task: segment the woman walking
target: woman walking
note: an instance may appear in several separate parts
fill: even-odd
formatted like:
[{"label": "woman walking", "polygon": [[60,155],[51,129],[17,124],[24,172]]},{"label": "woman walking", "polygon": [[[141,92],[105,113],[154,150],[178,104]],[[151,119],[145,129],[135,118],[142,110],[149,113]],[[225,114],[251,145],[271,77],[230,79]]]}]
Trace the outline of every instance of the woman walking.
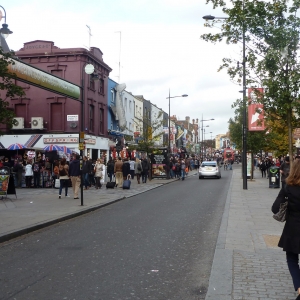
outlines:
[{"label": "woman walking", "polygon": [[286,187],[281,189],[272,207],[272,211],[275,215],[279,210],[280,204],[285,202],[287,198],[288,205],[285,225],[280,239],[278,245],[280,247],[286,252],[286,257],[287,263],[293,282],[295,290],[298,292],[298,296],[295,300],[300,300],[300,271],[299,266],[300,242],[300,160],[295,160],[292,165],[289,176],[286,179]]},{"label": "woman walking", "polygon": [[111,183],[112,180],[112,176],[114,176],[114,161],[110,158],[108,162],[107,163],[107,173]]},{"label": "woman walking", "polygon": [[266,179],[266,173],[267,167],[265,161],[263,160],[260,165],[259,167],[261,171],[262,177],[262,178],[265,177]]},{"label": "woman walking", "polygon": [[138,184],[140,184],[140,180],[141,174],[143,170],[141,162],[138,158],[136,158],[135,169],[135,176],[136,174]]},{"label": "woman walking", "polygon": [[100,182],[103,176],[103,166],[102,162],[100,158],[98,158],[95,165],[94,169],[96,182],[95,187],[97,189],[98,189],[102,187],[101,182]]},{"label": "woman walking", "polygon": [[68,194],[69,176],[69,167],[67,163],[65,158],[62,158],[58,168],[59,168],[59,176],[60,182],[59,195],[59,199],[61,198],[61,194],[64,187],[65,189],[65,197],[69,197]]}]

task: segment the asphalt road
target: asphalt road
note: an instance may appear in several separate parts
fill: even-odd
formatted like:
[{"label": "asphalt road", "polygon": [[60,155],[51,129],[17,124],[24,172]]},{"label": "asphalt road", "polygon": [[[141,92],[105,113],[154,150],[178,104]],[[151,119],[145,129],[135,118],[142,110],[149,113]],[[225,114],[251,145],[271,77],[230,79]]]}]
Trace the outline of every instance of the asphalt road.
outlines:
[{"label": "asphalt road", "polygon": [[103,300],[148,299],[158,300],[175,299],[205,299],[214,251],[231,176],[231,171],[222,171],[222,179],[199,179],[196,175],[184,181],[177,181],[164,186],[116,203],[89,214],[64,222],[14,240],[0,246],[0,299],[42,300],[71,299],[99,299]]}]

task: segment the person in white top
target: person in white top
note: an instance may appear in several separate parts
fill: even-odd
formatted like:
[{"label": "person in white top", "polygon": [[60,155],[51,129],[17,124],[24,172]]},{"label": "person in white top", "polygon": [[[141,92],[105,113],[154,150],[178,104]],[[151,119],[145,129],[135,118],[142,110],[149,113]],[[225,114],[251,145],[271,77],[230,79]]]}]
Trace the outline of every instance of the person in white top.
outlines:
[{"label": "person in white top", "polygon": [[94,169],[96,182],[95,187],[97,189],[101,188],[101,182],[100,182],[103,177],[103,168],[104,166],[100,158],[98,158],[95,165]]},{"label": "person in white top", "polygon": [[133,157],[129,162],[130,166],[130,171],[131,179],[134,179],[135,171],[135,162]]},{"label": "person in white top", "polygon": [[25,167],[25,178],[26,186],[27,188],[31,188],[31,185],[33,174],[32,166],[30,162],[28,160],[27,163]]}]

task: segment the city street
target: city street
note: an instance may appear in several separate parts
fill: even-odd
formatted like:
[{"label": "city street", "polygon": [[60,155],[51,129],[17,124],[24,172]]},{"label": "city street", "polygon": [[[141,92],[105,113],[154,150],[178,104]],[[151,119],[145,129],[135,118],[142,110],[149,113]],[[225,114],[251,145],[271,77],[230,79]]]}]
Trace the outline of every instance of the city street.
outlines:
[{"label": "city street", "polygon": [[[215,248],[232,173],[231,171],[222,171],[222,179],[205,179],[199,180],[197,176],[191,176],[184,181],[178,180],[101,208],[96,211],[40,230],[1,244],[0,253],[1,299],[163,299],[205,299]],[[89,198],[89,190],[84,197]]]}]

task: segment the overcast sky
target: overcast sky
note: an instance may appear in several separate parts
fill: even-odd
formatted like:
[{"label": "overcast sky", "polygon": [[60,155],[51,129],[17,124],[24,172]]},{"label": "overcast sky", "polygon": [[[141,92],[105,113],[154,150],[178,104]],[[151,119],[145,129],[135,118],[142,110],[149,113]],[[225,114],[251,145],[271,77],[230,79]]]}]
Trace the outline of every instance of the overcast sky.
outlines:
[{"label": "overcast sky", "polygon": [[[219,66],[223,57],[230,57],[240,61],[240,45],[229,46],[224,43],[214,45],[201,40],[199,35],[209,32],[219,32],[218,28],[209,29],[203,26],[205,22],[202,17],[209,14],[217,16],[224,16],[220,10],[213,10],[212,5],[206,5],[204,0],[88,0],[84,1],[56,0],[49,1],[37,0],[10,0],[5,4],[6,16],[6,22],[13,34],[8,37],[7,42],[10,48],[16,51],[23,47],[23,43],[35,40],[42,40],[53,41],[58,48],[89,47],[89,32],[86,25],[90,26],[92,35],[90,46],[99,47],[104,54],[103,59],[113,70],[110,74],[110,78],[116,81],[127,85],[126,90],[136,95],[141,95],[168,113],[168,100],[169,88],[172,96],[188,94],[188,98],[177,98],[171,99],[171,115],[176,115],[180,120],[188,116],[192,119],[207,119],[214,118],[214,121],[204,122],[204,126],[208,125],[206,139],[228,131],[228,120],[235,115],[230,105],[240,96],[241,87],[230,82],[229,78],[225,71],[217,72]],[[119,73],[119,60],[121,67]]]}]

